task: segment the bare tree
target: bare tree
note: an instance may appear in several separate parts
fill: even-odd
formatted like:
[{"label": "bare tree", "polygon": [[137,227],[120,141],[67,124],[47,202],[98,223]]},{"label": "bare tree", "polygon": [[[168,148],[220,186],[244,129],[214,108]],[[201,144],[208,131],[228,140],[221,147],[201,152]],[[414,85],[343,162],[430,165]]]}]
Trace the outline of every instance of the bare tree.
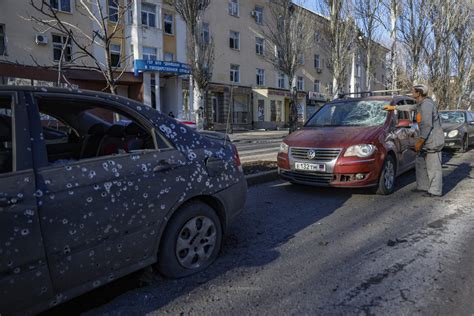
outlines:
[{"label": "bare tree", "polygon": [[289,118],[290,132],[296,130],[298,117],[297,105],[296,82],[296,75],[298,71],[302,66],[301,60],[313,45],[314,41],[314,22],[306,9],[296,5],[290,0],[273,0],[269,2],[269,14],[262,28],[262,33],[265,39],[266,48],[264,54],[264,58],[278,71],[283,74],[288,78],[292,99],[290,105],[290,113]]},{"label": "bare tree", "polygon": [[[75,9],[80,16],[90,22],[93,27],[93,31],[91,35],[87,29],[81,29],[81,26],[66,20],[53,5],[54,2],[47,0],[30,0],[30,6],[35,13],[28,15],[25,19],[36,22],[39,27],[38,31],[41,32],[52,30],[68,39],[63,44],[61,62],[51,67],[58,69],[61,77],[62,70],[71,69],[83,69],[96,71],[102,75],[107,84],[106,88],[111,94],[116,94],[117,90],[117,83],[127,68],[128,59],[125,55],[121,60],[122,67],[120,69],[114,65],[111,59],[111,46],[115,40],[123,40],[121,33],[123,27],[125,16],[132,5],[130,1],[125,5],[121,5],[119,1],[115,1],[117,10],[110,15],[108,9],[101,0],[76,0],[76,7]],[[74,51],[70,50],[68,53],[67,63],[65,63],[64,54],[70,44],[74,46]],[[99,52],[97,46],[101,49]]]},{"label": "bare tree", "polygon": [[377,63],[376,57],[380,57],[378,44],[377,46],[376,42],[379,38],[378,30],[381,25],[381,14],[382,0],[354,0],[354,15],[363,34],[360,37],[360,42],[366,54],[366,86],[367,90],[371,90],[371,86],[373,79],[374,67]]},{"label": "bare tree", "polygon": [[[399,21],[400,26],[399,39],[400,42],[408,52],[407,73],[412,82],[418,81],[422,78],[423,66],[423,58],[425,54],[425,45],[429,32],[429,0],[402,0],[402,8]],[[397,49],[400,51],[401,47]]]},{"label": "bare tree", "polygon": [[329,23],[327,23],[323,34],[325,45],[329,50],[329,56],[328,65],[333,75],[333,92],[338,93],[344,90],[348,75],[348,70],[351,64],[351,58],[353,51],[356,35],[356,29],[354,20],[350,12],[350,2],[346,0],[321,0],[321,10],[329,19]]},{"label": "bare tree", "polygon": [[428,81],[433,90],[434,97],[438,103],[439,107],[444,108],[448,107],[450,102],[450,91],[451,67],[451,58],[453,39],[452,33],[454,29],[454,18],[456,13],[451,2],[442,0],[430,0],[428,11],[429,11],[429,31],[424,46],[426,53],[426,64],[428,72]]},{"label": "bare tree", "polygon": [[[471,87],[470,83],[472,76],[473,62],[472,64],[473,42],[473,28],[470,11],[465,2],[461,0],[456,0],[454,11],[458,13],[454,19],[455,23],[452,34],[453,38],[452,44],[453,54],[453,64],[455,79],[453,89],[453,95],[454,97],[452,102],[457,110],[461,107],[468,108],[471,104],[469,103],[470,99]],[[463,100],[467,101],[463,106]]]},{"label": "bare tree", "polygon": [[[210,0],[172,0],[173,4],[176,11],[181,17],[186,24],[188,40],[187,41],[187,49],[188,59],[191,66],[190,87],[190,91],[193,113],[205,113],[205,103],[204,105],[205,92],[212,78],[213,65],[214,61],[214,51],[213,38],[208,33],[204,32],[202,17],[210,4]],[[196,115],[196,122],[198,127],[201,128],[202,124],[200,115]]]}]

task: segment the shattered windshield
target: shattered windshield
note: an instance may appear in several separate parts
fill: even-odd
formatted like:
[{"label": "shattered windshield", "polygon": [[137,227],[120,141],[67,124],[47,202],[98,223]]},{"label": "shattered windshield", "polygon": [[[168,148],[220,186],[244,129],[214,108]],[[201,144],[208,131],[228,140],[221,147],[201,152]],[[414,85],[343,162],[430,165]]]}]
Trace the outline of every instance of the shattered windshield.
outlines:
[{"label": "shattered windshield", "polygon": [[440,116],[442,121],[442,123],[464,123],[465,121],[464,113],[462,112],[440,112]]},{"label": "shattered windshield", "polygon": [[387,117],[387,111],[383,110],[383,106],[387,104],[387,101],[355,101],[346,101],[327,104],[308,121],[305,126],[308,127],[344,126],[375,126],[384,124]]}]

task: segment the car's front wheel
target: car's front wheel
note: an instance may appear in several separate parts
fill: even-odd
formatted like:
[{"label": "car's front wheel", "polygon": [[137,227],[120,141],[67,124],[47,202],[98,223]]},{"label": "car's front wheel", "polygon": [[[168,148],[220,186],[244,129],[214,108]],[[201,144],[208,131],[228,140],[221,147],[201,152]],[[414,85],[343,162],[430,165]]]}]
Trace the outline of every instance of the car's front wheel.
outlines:
[{"label": "car's front wheel", "polygon": [[396,171],[396,167],[394,158],[390,155],[388,155],[384,163],[379,179],[378,187],[377,188],[376,193],[382,195],[386,195],[390,194],[394,191],[395,185]]},{"label": "car's front wheel", "polygon": [[157,264],[159,272],[168,278],[177,278],[184,277],[203,270],[209,266],[217,257],[221,247],[222,239],[222,227],[219,218],[214,210],[208,205],[202,202],[194,201],[184,205],[171,219],[165,230],[158,255],[158,260]]}]

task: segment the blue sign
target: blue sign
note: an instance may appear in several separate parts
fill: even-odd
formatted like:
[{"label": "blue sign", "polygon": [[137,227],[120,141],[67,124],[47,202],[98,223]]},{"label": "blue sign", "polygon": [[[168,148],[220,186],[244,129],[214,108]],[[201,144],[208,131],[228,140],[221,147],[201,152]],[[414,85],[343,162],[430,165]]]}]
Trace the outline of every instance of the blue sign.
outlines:
[{"label": "blue sign", "polygon": [[139,72],[151,71],[169,73],[175,73],[179,75],[188,75],[191,73],[191,69],[189,65],[183,63],[154,60],[148,60],[141,59],[137,60],[134,60],[134,76],[138,76]]}]

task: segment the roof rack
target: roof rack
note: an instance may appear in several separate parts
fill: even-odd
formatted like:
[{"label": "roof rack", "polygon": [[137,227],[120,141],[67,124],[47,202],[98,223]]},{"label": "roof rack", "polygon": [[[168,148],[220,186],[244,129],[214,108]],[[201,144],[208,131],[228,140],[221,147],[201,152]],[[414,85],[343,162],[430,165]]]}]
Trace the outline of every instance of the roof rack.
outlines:
[{"label": "roof rack", "polygon": [[406,91],[405,90],[399,89],[396,89],[392,90],[386,90],[366,91],[357,92],[343,93],[345,92],[338,93],[337,98],[339,99],[347,97],[345,96],[356,95],[360,95],[360,97],[371,96],[373,96],[377,94],[382,95],[392,95],[397,94],[393,92],[398,92],[398,94],[403,94],[402,92]]}]

